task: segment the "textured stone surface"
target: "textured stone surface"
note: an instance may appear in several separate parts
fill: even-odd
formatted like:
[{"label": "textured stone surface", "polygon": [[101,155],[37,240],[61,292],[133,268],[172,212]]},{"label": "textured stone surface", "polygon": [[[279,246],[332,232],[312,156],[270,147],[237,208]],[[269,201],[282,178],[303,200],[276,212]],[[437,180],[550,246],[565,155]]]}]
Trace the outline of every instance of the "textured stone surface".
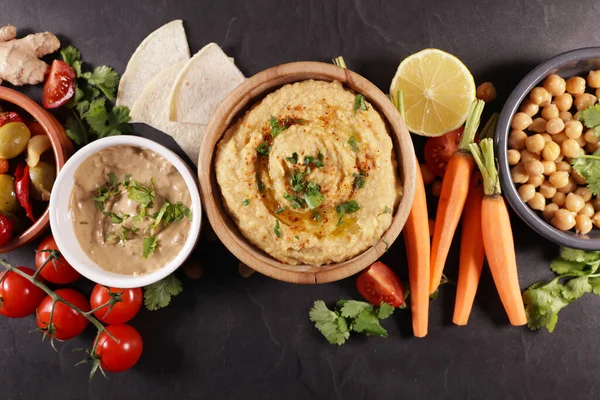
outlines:
[{"label": "textured stone surface", "polygon": [[[444,286],[439,299],[432,303],[430,335],[424,339],[412,339],[409,313],[400,311],[384,323],[390,334],[387,339],[356,337],[340,348],[328,344],[307,319],[313,300],[322,299],[331,303],[340,298],[358,298],[353,278],[321,286],[300,286],[278,282],[256,274],[245,280],[237,274],[237,262],[220,243],[202,240],[195,255],[205,264],[205,276],[199,281],[184,280],[185,290],[168,309],[152,313],[143,311],[132,323],[143,334],[145,351],[136,369],[87,384],[88,366],[72,367],[82,357],[72,349],[89,346],[95,333],[89,328],[82,337],[59,345],[57,354],[31,330],[36,326],[33,318],[14,320],[0,319],[0,387],[2,399],[129,399],[133,398],[282,399],[388,399],[534,399],[597,398],[600,349],[595,335],[600,327],[599,299],[589,294],[563,311],[554,335],[509,326],[489,273],[485,270],[469,325],[461,329],[450,324],[455,290],[450,284]],[[497,109],[515,84],[536,64],[562,51],[600,44],[600,32],[597,28],[600,3],[590,0],[575,2],[563,0],[515,1],[315,1],[152,1],[4,0],[0,2],[1,22],[15,24],[21,33],[47,30],[57,33],[63,44],[74,44],[92,65],[107,64],[122,72],[133,50],[148,33],[171,19],[183,18],[193,53],[212,40],[222,46],[247,76],[279,63],[300,60],[327,60],[343,54],[349,66],[386,90],[401,58],[425,47],[438,47],[458,55],[469,67],[478,81],[492,80],[498,88]],[[550,275],[548,263],[558,249],[513,218],[522,287]],[[400,239],[382,259],[406,278],[404,250]],[[33,246],[5,255],[14,264],[33,265]],[[136,126],[136,132],[162,142],[179,152],[172,140],[146,127]],[[455,279],[458,254],[456,246],[448,259],[447,275]],[[77,286],[89,293],[92,285],[80,282]],[[34,97],[39,96],[39,87],[25,91]],[[419,154],[424,140],[415,138]]]}]

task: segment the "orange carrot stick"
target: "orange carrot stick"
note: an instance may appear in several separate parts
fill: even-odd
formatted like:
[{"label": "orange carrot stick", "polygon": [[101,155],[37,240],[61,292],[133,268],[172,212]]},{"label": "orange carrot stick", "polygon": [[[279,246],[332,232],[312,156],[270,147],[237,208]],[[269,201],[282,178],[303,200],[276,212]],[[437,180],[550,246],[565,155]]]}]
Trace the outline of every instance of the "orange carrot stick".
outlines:
[{"label": "orange carrot stick", "polygon": [[482,227],[482,234],[485,252],[495,285],[511,324],[517,326],[527,324],[527,319],[521,293],[518,277],[513,235],[508,211],[501,193],[495,162],[492,139],[483,139],[478,146],[474,144],[469,146],[483,177],[485,197],[482,201],[481,217]]},{"label": "orange carrot stick", "polygon": [[473,103],[469,112],[463,135],[459,144],[459,149],[449,160],[443,180],[436,216],[431,252],[431,262],[430,293],[434,293],[438,289],[449,250],[464,207],[468,191],[469,183],[474,167],[473,159],[468,150],[467,146],[472,143],[476,132],[484,105],[484,101],[478,100]]},{"label": "orange carrot stick", "polygon": [[453,322],[457,325],[466,325],[468,321],[471,311],[481,274],[483,263],[485,256],[482,234],[481,212],[482,202],[484,196],[482,179],[480,173],[476,171],[472,174],[469,190],[465,204],[462,219],[459,271],[456,294],[456,299],[453,318]]}]

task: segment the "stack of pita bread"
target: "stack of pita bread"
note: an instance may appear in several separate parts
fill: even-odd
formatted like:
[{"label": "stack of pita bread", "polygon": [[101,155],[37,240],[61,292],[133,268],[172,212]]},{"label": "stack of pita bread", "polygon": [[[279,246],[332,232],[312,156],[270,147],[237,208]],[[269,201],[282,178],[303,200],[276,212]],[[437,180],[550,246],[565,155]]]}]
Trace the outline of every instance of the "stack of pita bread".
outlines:
[{"label": "stack of pita bread", "polygon": [[175,20],[159,28],[143,40],[130,59],[120,82],[116,104],[130,107],[131,122],[147,124],[171,136],[197,166],[201,140],[206,126],[220,102],[245,79],[234,63],[216,43],[209,43],[191,58],[182,20]]}]

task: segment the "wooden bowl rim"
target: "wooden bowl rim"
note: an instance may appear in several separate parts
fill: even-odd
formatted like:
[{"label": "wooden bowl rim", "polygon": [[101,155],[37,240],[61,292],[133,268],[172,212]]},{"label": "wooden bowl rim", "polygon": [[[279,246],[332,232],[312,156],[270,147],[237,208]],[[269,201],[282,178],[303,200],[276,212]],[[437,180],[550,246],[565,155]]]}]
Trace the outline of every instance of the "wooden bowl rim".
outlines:
[{"label": "wooden bowl rim", "polygon": [[[22,109],[38,121],[50,139],[55,158],[57,175],[62,168],[68,157],[73,151],[73,146],[66,134],[63,127],[56,119],[33,100],[25,95],[15,90],[0,86],[0,100],[14,104]],[[0,248],[0,254],[8,252],[20,247],[32,241],[42,234],[49,225],[49,207],[46,207],[44,213],[26,230]]]},{"label": "wooden bowl rim", "polygon": [[[406,221],[413,201],[416,172],[416,160],[411,137],[399,113],[386,95],[372,83],[360,75],[350,70],[321,62],[304,62],[285,63],[262,71],[244,81],[221,102],[208,124],[202,140],[198,164],[198,172],[203,206],[211,226],[224,245],[242,262],[259,272],[272,278],[287,282],[309,284],[333,282],[355,274],[376,261],[398,237]],[[338,80],[345,86],[365,96],[384,118],[393,140],[403,194],[400,202],[395,211],[391,225],[376,244],[355,257],[342,263],[331,264],[319,267],[306,265],[293,266],[280,262],[253,245],[243,236],[223,206],[221,193],[214,172],[214,155],[216,146],[229,126],[240,117],[240,113],[253,104],[254,100],[286,84],[310,79],[331,81]]]}]

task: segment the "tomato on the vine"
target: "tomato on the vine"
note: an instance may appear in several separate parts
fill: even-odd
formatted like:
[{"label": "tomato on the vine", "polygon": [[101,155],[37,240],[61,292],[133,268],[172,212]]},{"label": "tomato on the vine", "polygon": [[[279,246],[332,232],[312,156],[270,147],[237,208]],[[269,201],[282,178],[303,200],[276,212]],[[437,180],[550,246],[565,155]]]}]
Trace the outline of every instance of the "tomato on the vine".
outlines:
[{"label": "tomato on the vine", "polygon": [[13,238],[15,227],[15,222],[8,217],[0,213],[0,246],[3,246],[7,243]]},{"label": "tomato on the vine", "polygon": [[114,336],[119,342],[118,343],[107,335],[104,331],[100,333],[94,357],[98,359],[102,369],[109,372],[123,372],[133,367],[138,361],[141,356],[143,349],[143,344],[141,336],[135,328],[125,324],[111,325],[106,328],[108,332]]},{"label": "tomato on the vine", "polygon": [[66,63],[60,60],[54,60],[51,66],[43,88],[42,101],[44,108],[56,108],[66,104],[69,99],[75,94],[75,83],[76,75],[73,69]]},{"label": "tomato on the vine", "polygon": [[405,301],[405,295],[404,288],[400,280],[392,270],[386,265],[381,262],[376,262],[360,274],[356,282],[359,293],[370,303],[376,306],[380,306],[383,301],[395,307],[401,307]]},{"label": "tomato on the vine", "polygon": [[458,146],[464,127],[461,127],[442,136],[429,138],[424,149],[426,163],[430,170],[436,175],[440,177],[443,177],[449,160],[458,149]]},{"label": "tomato on the vine", "polygon": [[[88,320],[84,316],[74,309],[59,301],[55,304],[51,327],[49,326],[53,300],[50,296],[46,296],[42,301],[38,308],[37,317],[37,324],[39,328],[43,330],[50,336],[60,340],[67,340],[77,336],[83,332],[88,324]],[[90,312],[90,306],[88,300],[79,292],[72,289],[67,288],[56,290],[55,294],[67,301],[84,312]]]},{"label": "tomato on the vine", "polygon": [[80,275],[64,258],[61,254],[52,235],[50,235],[41,242],[36,251],[35,261],[36,269],[43,267],[43,269],[40,275],[49,282],[59,284],[66,284],[71,283],[78,279]]},{"label": "tomato on the vine", "polygon": [[[140,310],[143,302],[143,291],[141,288],[121,289],[111,287],[110,290],[106,287],[98,284],[93,289],[90,300],[91,308],[95,310],[105,304],[107,305],[94,312],[94,314],[103,323],[112,325],[125,323],[132,319]],[[117,302],[110,309],[108,303],[119,297],[121,301]]]},{"label": "tomato on the vine", "polygon": [[[22,318],[34,313],[36,309],[46,294],[43,290],[36,286],[32,283],[15,272],[9,271],[0,272],[0,314],[10,318]],[[33,277],[34,273],[32,269],[24,267],[16,267],[20,270]]]}]

